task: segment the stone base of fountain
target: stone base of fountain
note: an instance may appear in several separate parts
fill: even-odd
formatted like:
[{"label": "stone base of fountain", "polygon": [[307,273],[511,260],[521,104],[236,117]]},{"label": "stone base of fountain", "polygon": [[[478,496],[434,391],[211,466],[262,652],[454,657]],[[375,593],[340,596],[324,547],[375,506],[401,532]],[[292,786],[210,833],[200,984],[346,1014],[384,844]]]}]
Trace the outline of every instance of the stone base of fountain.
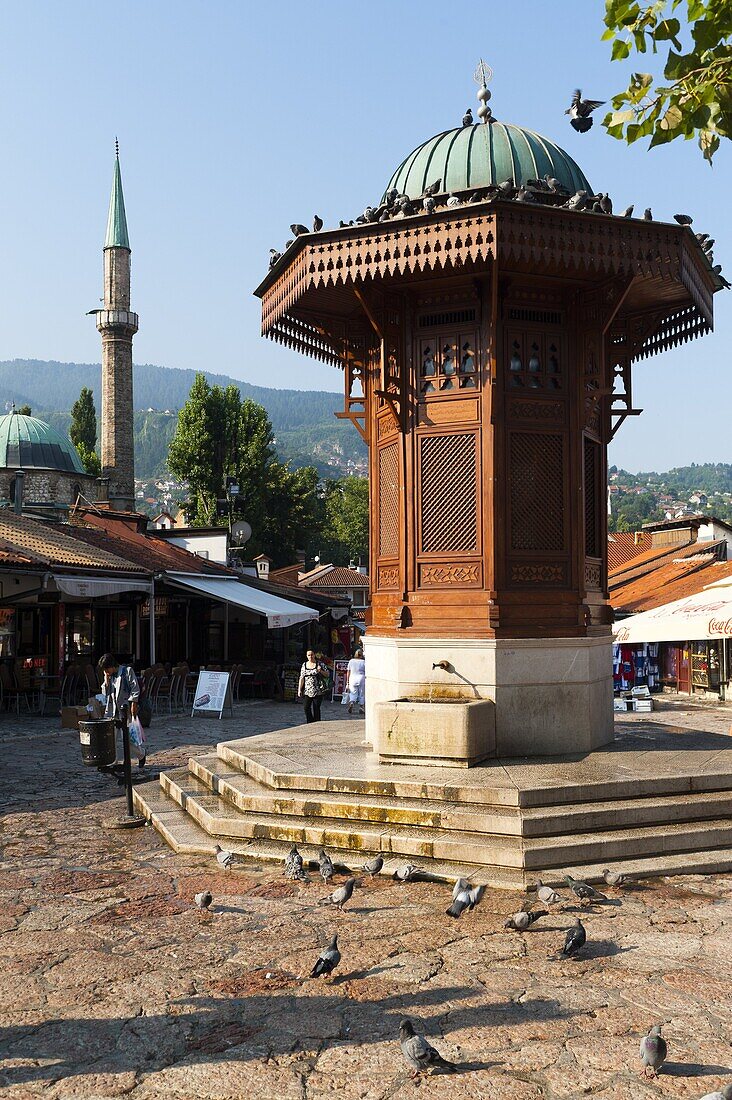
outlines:
[{"label": "stone base of fountain", "polygon": [[409,764],[449,767],[470,767],[496,755],[495,704],[492,700],[468,700],[457,698],[441,698],[437,700],[408,699],[375,703],[377,734],[376,745],[380,763]]}]

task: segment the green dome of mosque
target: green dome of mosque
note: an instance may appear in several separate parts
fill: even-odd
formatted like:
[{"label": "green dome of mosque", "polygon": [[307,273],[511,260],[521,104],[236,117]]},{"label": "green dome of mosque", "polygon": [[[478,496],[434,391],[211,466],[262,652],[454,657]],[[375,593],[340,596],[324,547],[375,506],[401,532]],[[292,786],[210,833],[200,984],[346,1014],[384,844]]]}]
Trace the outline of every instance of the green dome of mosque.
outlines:
[{"label": "green dome of mosque", "polygon": [[17,413],[14,410],[0,417],[0,468],[23,469],[40,468],[84,475],[85,470],[78,453],[70,439],[63,436],[48,424],[34,417]]},{"label": "green dome of mosque", "polygon": [[457,192],[500,184],[512,179],[517,186],[548,175],[556,179],[571,194],[580,189],[593,194],[591,186],[574,160],[554,143],[532,131],[509,124],[495,121],[489,124],[476,124],[445,131],[431,138],[411,152],[395,171],[387,186],[385,194],[393,188],[413,199],[419,198],[427,187],[437,179],[441,180],[440,192]]}]

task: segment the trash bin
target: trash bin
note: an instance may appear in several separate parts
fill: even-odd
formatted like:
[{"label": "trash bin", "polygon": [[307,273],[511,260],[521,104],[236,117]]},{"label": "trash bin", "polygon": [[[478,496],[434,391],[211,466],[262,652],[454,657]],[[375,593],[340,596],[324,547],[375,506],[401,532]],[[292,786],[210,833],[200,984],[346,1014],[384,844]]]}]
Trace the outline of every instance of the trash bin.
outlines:
[{"label": "trash bin", "polygon": [[116,757],[115,723],[113,719],[92,719],[79,721],[80,741],[82,760],[85,765],[99,768],[114,764]]}]

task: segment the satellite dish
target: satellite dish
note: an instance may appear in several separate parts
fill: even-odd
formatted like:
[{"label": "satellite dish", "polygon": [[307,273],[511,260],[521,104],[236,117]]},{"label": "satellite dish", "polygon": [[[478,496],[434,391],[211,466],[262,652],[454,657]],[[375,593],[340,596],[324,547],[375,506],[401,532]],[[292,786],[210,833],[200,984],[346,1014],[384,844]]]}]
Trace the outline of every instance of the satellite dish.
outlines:
[{"label": "satellite dish", "polygon": [[232,526],[231,531],[232,541],[239,546],[243,546],[251,537],[252,533],[252,529],[249,523],[243,520],[235,522]]}]

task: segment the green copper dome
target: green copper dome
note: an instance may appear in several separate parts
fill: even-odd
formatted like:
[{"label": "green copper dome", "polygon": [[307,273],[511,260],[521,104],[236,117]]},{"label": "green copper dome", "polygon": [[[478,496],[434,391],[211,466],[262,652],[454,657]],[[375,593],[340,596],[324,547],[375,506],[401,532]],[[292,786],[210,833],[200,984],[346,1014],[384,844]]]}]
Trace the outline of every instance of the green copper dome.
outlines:
[{"label": "green copper dome", "polygon": [[400,164],[387,185],[386,192],[393,188],[413,199],[420,198],[426,187],[441,178],[440,192],[456,192],[499,184],[512,179],[517,186],[548,175],[555,178],[571,193],[581,189],[593,194],[592,189],[585,176],[572,158],[551,141],[529,130],[497,121],[490,124],[477,124],[446,131],[437,135],[418,147]]},{"label": "green copper dome", "polygon": [[84,475],[85,471],[80,458],[71,440],[63,436],[49,425],[34,417],[11,412],[0,417],[0,468],[22,469],[39,468]]}]

